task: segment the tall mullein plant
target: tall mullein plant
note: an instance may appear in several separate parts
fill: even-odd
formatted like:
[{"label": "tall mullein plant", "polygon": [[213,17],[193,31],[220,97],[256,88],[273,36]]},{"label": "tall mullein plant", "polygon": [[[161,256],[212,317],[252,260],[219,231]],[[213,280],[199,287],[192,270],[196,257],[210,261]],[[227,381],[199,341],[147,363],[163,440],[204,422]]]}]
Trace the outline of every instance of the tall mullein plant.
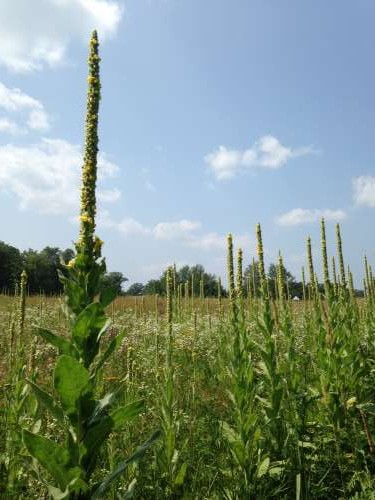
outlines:
[{"label": "tall mullein plant", "polygon": [[260,281],[261,301],[261,305],[257,320],[257,328],[262,336],[262,342],[257,345],[258,350],[261,361],[259,364],[259,372],[261,376],[263,393],[261,398],[265,418],[265,422],[269,435],[270,447],[277,459],[281,458],[285,443],[286,437],[286,428],[283,419],[283,401],[285,394],[284,382],[281,370],[279,366],[279,360],[278,351],[279,349],[275,321],[272,314],[270,294],[267,285],[267,279],[265,271],[263,246],[261,228],[259,223],[256,228],[257,240],[258,268]]},{"label": "tall mullein plant", "polygon": [[224,338],[222,349],[223,354],[221,362],[223,367],[221,371],[222,381],[227,387],[228,403],[230,410],[230,418],[222,422],[222,432],[233,460],[228,461],[228,467],[224,473],[232,478],[231,496],[225,496],[225,498],[260,498],[264,484],[258,480],[268,472],[269,466],[269,459],[262,449],[262,436],[257,409],[256,385],[251,348],[251,339],[247,331],[243,315],[241,311],[241,302],[239,276],[242,272],[242,253],[240,256],[237,277],[237,287],[235,287],[233,254],[233,241],[231,233],[228,237],[227,265],[230,305],[229,314],[228,333]]},{"label": "tall mullein plant", "polygon": [[[30,386],[38,400],[54,417],[61,430],[59,442],[26,430],[23,431],[23,441],[32,458],[31,465],[38,463],[48,474],[48,479],[44,478],[38,467],[33,466],[36,477],[45,484],[51,496],[56,499],[82,500],[103,498],[106,492],[131,463],[138,461],[155,440],[156,434],[138,448],[135,453],[124,461],[104,480],[97,482],[92,480],[100,451],[110,434],[119,430],[143,410],[143,401],[135,401],[120,407],[114,405],[119,388],[110,394],[98,395],[97,375],[104,363],[122,342],[123,334],[116,336],[104,351],[100,351],[100,342],[110,323],[105,314],[105,309],[117,295],[113,288],[103,288],[101,282],[106,269],[105,260],[101,258],[101,241],[95,234],[97,161],[98,143],[98,118],[100,91],[98,40],[97,33],[93,32],[90,43],[85,148],[82,180],[79,240],[76,244],[76,257],[67,264],[65,272],[60,278],[64,286],[65,310],[70,324],[71,336],[67,338],[43,329],[38,329],[39,335],[59,350],[53,376],[53,389],[50,394],[30,380]],[[49,482],[52,477],[53,485]]]},{"label": "tall mullein plant", "polygon": [[177,498],[183,486],[187,469],[187,463],[180,460],[181,450],[178,446],[179,428],[181,423],[176,406],[175,381],[174,350],[173,327],[173,313],[174,309],[173,302],[173,267],[168,267],[166,275],[166,303],[167,307],[166,316],[166,321],[167,331],[165,364],[162,389],[158,399],[158,406],[160,417],[161,428],[163,433],[163,446],[157,453],[158,472],[161,474],[163,493],[167,498]]}]

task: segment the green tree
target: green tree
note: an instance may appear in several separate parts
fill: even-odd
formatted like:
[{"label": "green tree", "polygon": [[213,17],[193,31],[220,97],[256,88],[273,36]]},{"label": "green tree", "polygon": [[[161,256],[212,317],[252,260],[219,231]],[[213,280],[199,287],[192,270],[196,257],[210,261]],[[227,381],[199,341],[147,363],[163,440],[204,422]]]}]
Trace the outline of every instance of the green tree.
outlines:
[{"label": "green tree", "polygon": [[28,275],[28,283],[30,293],[36,293],[43,292],[47,294],[56,294],[62,292],[62,286],[58,277],[58,270],[61,270],[61,258],[63,254],[70,256],[72,254],[67,249],[63,253],[59,248],[47,246],[39,252],[35,250],[30,249],[22,253],[23,266]]},{"label": "green tree", "polygon": [[146,295],[150,295],[157,294],[161,295],[165,294],[165,285],[164,283],[164,287],[161,279],[153,279],[148,281],[144,287],[144,289],[143,293]]},{"label": "green tree", "polygon": [[[194,296],[198,297],[200,294],[200,283],[203,278],[203,288],[205,297],[213,296],[217,296],[218,288],[218,280],[216,276],[205,271],[204,266],[197,264],[193,266],[185,265],[176,271],[176,285],[185,284],[188,280],[189,284],[189,292],[191,295],[191,285],[193,282],[194,292]],[[153,279],[147,282],[144,288],[144,294],[156,294],[164,295],[166,290],[166,277],[167,271],[165,271],[158,280]],[[225,295],[225,291],[222,287],[222,295]]]},{"label": "green tree", "polygon": [[[250,280],[250,287],[253,294],[255,289],[255,295],[259,297],[260,291],[260,281],[259,276],[258,261],[255,261],[246,267],[244,274],[244,289],[246,294],[248,287],[248,283]],[[302,282],[297,282],[295,278],[290,271],[288,271],[283,265],[283,273],[285,288],[287,285],[291,297],[297,296],[302,299]],[[277,264],[271,263],[268,268],[268,271],[266,275],[269,289],[271,297],[275,297],[275,282],[277,279]]]},{"label": "green tree", "polygon": [[129,280],[120,272],[109,272],[104,275],[102,279],[102,284],[104,288],[114,288],[116,291],[118,296],[119,295],[123,293],[122,287],[122,284]]},{"label": "green tree", "polygon": [[145,287],[142,283],[136,282],[131,285],[126,292],[126,295],[135,296],[139,296],[144,294],[144,291]]},{"label": "green tree", "polygon": [[0,290],[3,291],[3,290],[14,291],[16,283],[19,281],[19,277],[22,270],[22,261],[20,251],[16,248],[1,241],[0,242]]}]

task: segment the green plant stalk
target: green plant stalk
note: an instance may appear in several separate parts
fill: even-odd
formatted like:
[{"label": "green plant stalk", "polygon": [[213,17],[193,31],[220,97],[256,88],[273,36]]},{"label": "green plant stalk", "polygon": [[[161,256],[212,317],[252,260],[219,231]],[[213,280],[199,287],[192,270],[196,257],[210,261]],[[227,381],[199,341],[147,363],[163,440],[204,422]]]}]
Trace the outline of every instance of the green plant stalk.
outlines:
[{"label": "green plant stalk", "polygon": [[321,246],[322,256],[323,268],[324,282],[325,296],[328,301],[331,297],[331,286],[329,274],[328,258],[327,253],[326,233],[325,226],[325,222],[323,217],[321,220]]},{"label": "green plant stalk", "polygon": [[345,272],[345,267],[343,253],[342,242],[340,230],[340,226],[338,223],[336,226],[336,237],[337,251],[339,260],[340,276],[340,280],[343,287],[346,288],[347,284]]},{"label": "green plant stalk", "polygon": [[[95,470],[99,452],[105,445],[111,433],[122,428],[143,411],[143,401],[135,401],[116,408],[114,404],[118,390],[101,397],[97,395],[99,372],[104,363],[121,343],[124,335],[119,335],[113,339],[105,351],[100,352],[100,342],[110,324],[104,310],[114,299],[117,293],[114,288],[103,288],[102,281],[106,268],[104,259],[100,260],[102,241],[93,234],[95,230],[98,135],[97,130],[100,92],[98,42],[97,34],[94,30],[90,44],[85,150],[82,176],[80,228],[79,240],[76,244],[76,257],[66,265],[65,274],[59,275],[64,287],[67,318],[70,324],[71,334],[70,340],[39,327],[38,334],[59,350],[53,376],[54,397],[30,380],[29,386],[40,403],[53,415],[65,438],[60,443],[26,429],[23,432],[23,441],[29,453],[48,473],[54,482],[50,484],[48,479],[41,478],[53,499],[96,500],[103,497],[120,474],[116,471],[101,481],[94,483],[91,479]],[[138,461],[158,436],[154,435],[151,439],[142,445],[134,455],[119,465],[120,470],[125,470],[129,464]]]}]

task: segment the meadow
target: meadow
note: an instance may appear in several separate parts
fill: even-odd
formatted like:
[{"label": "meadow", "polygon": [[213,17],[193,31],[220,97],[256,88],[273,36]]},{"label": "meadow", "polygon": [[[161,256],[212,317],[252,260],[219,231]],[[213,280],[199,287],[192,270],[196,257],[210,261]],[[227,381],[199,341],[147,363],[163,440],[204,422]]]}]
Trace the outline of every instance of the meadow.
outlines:
[{"label": "meadow", "polygon": [[[375,347],[375,283],[370,264],[365,261],[364,299],[355,297],[352,274],[345,264],[340,229],[336,226],[337,260],[328,260],[324,219],[321,223],[321,256],[312,256],[311,241],[307,241],[306,262],[307,276],[303,278],[303,300],[292,302],[283,274],[283,260],[280,254],[276,280],[270,284],[265,274],[261,226],[256,227],[259,287],[250,280],[244,283],[242,250],[234,257],[232,236],[228,235],[228,298],[222,298],[220,281],[216,299],[192,295],[189,283],[176,283],[173,266],[167,270],[166,296],[116,297],[112,290],[101,285],[106,266],[101,254],[102,242],[95,234],[96,201],[95,196],[98,110],[100,93],[98,41],[94,32],[90,45],[85,157],[82,173],[80,231],[73,259],[66,263],[61,278],[65,293],[59,297],[27,296],[27,275],[23,273],[15,296],[0,296],[1,449],[0,476],[1,499],[119,499],[375,499],[375,408],[374,399]],[[322,260],[324,287],[320,288],[314,266],[317,258]]]}]

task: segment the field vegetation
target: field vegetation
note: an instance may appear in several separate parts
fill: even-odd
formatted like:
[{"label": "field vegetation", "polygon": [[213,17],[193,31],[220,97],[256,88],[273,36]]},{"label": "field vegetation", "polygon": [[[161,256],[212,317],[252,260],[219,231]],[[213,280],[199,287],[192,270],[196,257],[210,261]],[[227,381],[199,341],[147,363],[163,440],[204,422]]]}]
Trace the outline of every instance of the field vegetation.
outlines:
[{"label": "field vegetation", "polygon": [[[179,499],[375,499],[375,406],[374,402],[375,344],[375,283],[370,264],[364,263],[364,298],[356,298],[352,273],[345,265],[340,228],[336,226],[337,255],[333,261],[327,254],[325,222],[321,222],[321,256],[313,256],[310,238],[306,245],[306,270],[301,281],[302,301],[293,302],[281,253],[271,275],[266,276],[261,226],[256,227],[257,245],[255,260],[245,273],[242,249],[234,256],[232,236],[228,235],[228,298],[218,279],[216,297],[206,297],[204,279],[198,276],[199,288],[189,279],[181,283],[173,266],[164,273],[165,296],[117,297],[117,289],[105,282],[106,264],[101,255],[102,242],[95,234],[96,201],[95,197],[98,111],[100,93],[98,41],[94,32],[90,45],[85,157],[82,173],[80,231],[73,255],[60,266],[63,296],[27,295],[27,272],[22,272],[16,294],[0,296],[1,382],[0,428],[1,432],[0,497],[8,499]],[[322,286],[318,283],[314,258],[323,261]]]}]

